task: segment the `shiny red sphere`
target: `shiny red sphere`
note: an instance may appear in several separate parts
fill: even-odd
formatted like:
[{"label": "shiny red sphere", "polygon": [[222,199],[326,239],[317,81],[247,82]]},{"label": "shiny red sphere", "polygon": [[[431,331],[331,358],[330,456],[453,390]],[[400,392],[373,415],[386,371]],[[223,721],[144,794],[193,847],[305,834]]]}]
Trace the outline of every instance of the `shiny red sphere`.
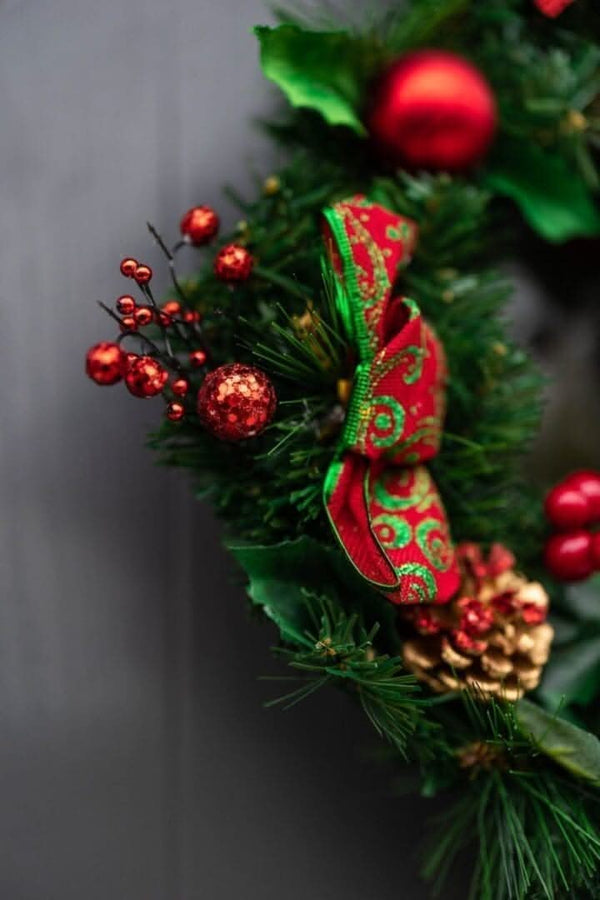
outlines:
[{"label": "shiny red sphere", "polygon": [[563,534],[552,535],[547,542],[545,552],[545,563],[548,570],[558,581],[577,581],[582,580],[590,576],[594,569],[594,562],[592,556],[592,536],[588,531],[579,530]]},{"label": "shiny red sphere", "polygon": [[412,168],[457,171],[468,169],[483,158],[493,139],[497,123],[496,103],[491,89],[481,72],[465,59],[450,52],[437,50],[420,50],[406,55],[390,66],[375,85],[371,105],[367,115],[367,126],[376,147],[384,158],[395,164]]},{"label": "shiny red sphere", "polygon": [[574,0],[534,0],[535,4],[542,13],[548,17],[555,18],[559,16]]},{"label": "shiny red sphere", "polygon": [[147,306],[140,306],[136,308],[134,315],[135,321],[138,327],[145,327],[152,323],[154,317],[154,313],[151,307]]},{"label": "shiny red sphere", "polygon": [[191,243],[196,246],[200,246],[208,242],[215,237],[218,232],[220,223],[219,218],[215,211],[211,208],[207,206],[198,206],[188,210],[182,218],[180,224],[180,230],[182,235]]},{"label": "shiny red sphere", "polygon": [[600,570],[600,533],[596,533],[592,535],[591,544],[591,557],[595,570]]},{"label": "shiny red sphere", "polygon": [[215,259],[214,268],[215,274],[220,280],[233,283],[243,282],[249,278],[253,268],[254,262],[252,255],[246,248],[236,244],[229,244],[222,248]]},{"label": "shiny red sphere", "polygon": [[129,295],[123,295],[117,299],[115,306],[118,312],[123,316],[129,316],[134,313],[136,306],[135,299]]},{"label": "shiny red sphere", "polygon": [[576,490],[586,498],[589,508],[589,516],[588,523],[596,522],[600,522],[600,473],[590,470],[582,470],[574,473],[568,477],[564,483],[566,487]]},{"label": "shiny red sphere", "polygon": [[276,396],[272,383],[266,374],[255,367],[237,363],[222,366],[209,373],[198,392],[197,405],[198,414],[204,427],[214,436],[224,441],[238,441],[258,435],[272,420],[276,407]]},{"label": "shiny red sphere", "polygon": [[124,258],[120,264],[120,268],[121,274],[127,277],[133,277],[138,266],[137,260],[133,258]]},{"label": "shiny red sphere", "polygon": [[162,305],[161,310],[170,317],[179,315],[181,311],[181,304],[175,300],[171,300],[166,302]]},{"label": "shiny red sphere", "polygon": [[134,396],[141,398],[147,398],[155,396],[161,393],[168,378],[168,372],[158,361],[148,356],[139,356],[130,362],[125,377],[125,382],[128,389]]},{"label": "shiny red sphere", "polygon": [[185,396],[189,388],[189,384],[187,380],[183,378],[178,378],[171,383],[171,390],[175,395],[180,397]]},{"label": "shiny red sphere", "polygon": [[197,349],[189,353],[189,357],[190,365],[194,368],[199,368],[205,365],[207,359],[207,355],[205,351],[201,349]]},{"label": "shiny red sphere", "polygon": [[151,268],[145,264],[138,264],[133,275],[133,276],[138,285],[143,285],[148,284],[152,278],[153,273]]},{"label": "shiny red sphere", "polygon": [[166,411],[166,417],[171,421],[175,422],[179,421],[184,417],[185,413],[185,407],[180,403],[175,401],[168,404]]},{"label": "shiny red sphere", "polygon": [[134,316],[126,316],[121,319],[120,325],[120,329],[122,332],[135,331],[137,330],[137,324]]},{"label": "shiny red sphere", "polygon": [[571,530],[581,528],[589,523],[590,507],[587,497],[578,489],[572,487],[567,483],[562,483],[555,486],[548,494],[545,501],[545,512],[548,519],[555,528],[562,530]]},{"label": "shiny red sphere", "polygon": [[117,344],[109,342],[101,342],[91,347],[86,354],[86,362],[85,366],[86,374],[97,384],[103,386],[113,385],[122,379],[127,356]]}]

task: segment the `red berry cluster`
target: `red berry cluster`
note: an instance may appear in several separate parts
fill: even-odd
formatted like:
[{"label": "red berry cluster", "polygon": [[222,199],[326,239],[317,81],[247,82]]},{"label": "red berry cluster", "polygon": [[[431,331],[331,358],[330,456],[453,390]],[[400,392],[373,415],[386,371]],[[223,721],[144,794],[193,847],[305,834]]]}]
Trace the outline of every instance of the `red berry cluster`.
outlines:
[{"label": "red berry cluster", "polygon": [[[244,246],[234,243],[229,243],[220,250],[214,260],[214,272],[218,279],[232,284],[244,282],[250,277],[254,264],[253,255]],[[217,235],[220,223],[217,215],[210,207],[204,206],[190,208],[183,216],[180,223],[180,230],[185,242],[197,247],[208,244]]]},{"label": "red berry cluster", "polygon": [[562,581],[576,581],[585,579],[600,568],[600,494],[600,473],[592,471],[579,471],[572,474],[554,487],[547,496],[545,503],[545,513],[550,523],[558,531],[548,539],[545,552],[545,562],[548,569],[555,578]]},{"label": "red berry cluster", "polygon": [[[114,342],[102,342],[90,348],[86,357],[86,374],[99,385],[111,385],[123,380],[130,393],[139,399],[162,395],[167,402],[166,417],[175,423],[193,411],[208,432],[222,440],[239,441],[259,434],[270,422],[275,412],[276,398],[272,384],[265,374],[254,367],[235,363],[218,367],[206,377],[208,358],[206,346],[200,346],[202,317],[198,311],[187,306],[184,292],[177,280],[173,265],[175,252],[187,242],[200,247],[217,235],[219,226],[218,216],[208,207],[194,207],[185,214],[179,226],[184,238],[170,252],[154,229],[150,229],[168,258],[175,287],[181,300],[170,300],[160,306],[156,303],[150,285],[153,273],[149,266],[129,256],[121,261],[120,270],[123,275],[134,280],[143,294],[143,302],[139,304],[131,294],[120,295],[115,304],[116,312],[105,306],[106,310],[118,323],[122,335]],[[232,283],[244,281],[252,272],[253,258],[244,247],[228,243],[217,255],[214,265],[215,274],[221,280]],[[139,338],[143,353],[126,353],[120,343],[131,336]],[[201,380],[195,403],[190,400],[191,381]]]}]

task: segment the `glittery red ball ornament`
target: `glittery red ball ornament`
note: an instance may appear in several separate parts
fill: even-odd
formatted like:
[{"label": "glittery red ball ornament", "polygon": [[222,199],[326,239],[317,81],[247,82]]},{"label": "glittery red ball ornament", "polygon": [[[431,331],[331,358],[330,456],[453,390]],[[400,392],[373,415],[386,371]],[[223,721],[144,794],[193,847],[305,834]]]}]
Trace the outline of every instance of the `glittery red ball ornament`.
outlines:
[{"label": "glittery red ball ornament", "polygon": [[133,314],[136,307],[135,299],[129,295],[123,295],[117,299],[115,306],[119,313],[124,316],[129,316]]},{"label": "glittery red ball ornament", "polygon": [[158,361],[148,356],[140,356],[130,362],[125,378],[127,388],[134,396],[142,398],[149,398],[161,393],[168,378],[168,373]]},{"label": "glittery red ball ornament", "polygon": [[545,552],[545,564],[552,576],[561,581],[576,581],[588,578],[594,570],[594,562],[592,556],[592,535],[583,529],[562,534],[552,535],[547,542]]},{"label": "glittery red ball ornament", "polygon": [[152,270],[148,265],[144,264],[138,264],[133,275],[133,276],[138,285],[145,285],[149,283],[153,275]]},{"label": "glittery red ball ornament", "polygon": [[496,104],[491,88],[479,70],[466,60],[452,53],[438,50],[423,50],[408,54],[390,66],[374,86],[372,103],[367,115],[367,126],[375,145],[383,157],[396,165],[401,164],[412,168],[457,171],[467,169],[481,160],[490,146],[496,127]]},{"label": "glittery red ball ornament", "polygon": [[226,441],[238,441],[256,436],[269,424],[274,415],[277,401],[272,383],[262,371],[252,366],[236,363],[220,366],[207,376],[198,393],[197,404],[198,413],[203,425],[213,436]]},{"label": "glittery red ball ornament", "polygon": [[126,362],[126,355],[117,344],[109,342],[101,342],[91,347],[86,354],[86,373],[96,384],[104,386],[112,385],[121,380]]},{"label": "glittery red ball ornament", "polygon": [[221,280],[233,283],[246,281],[251,274],[254,263],[252,255],[246,248],[236,244],[229,244],[222,248],[215,259],[214,268],[216,276]]},{"label": "glittery red ball ornament", "polygon": [[168,404],[166,411],[166,415],[169,420],[174,422],[179,421],[184,417],[185,413],[184,407],[181,403],[177,402],[172,402]]},{"label": "glittery red ball ornament", "polygon": [[207,206],[200,206],[189,209],[182,218],[180,224],[180,230],[182,235],[191,243],[196,246],[200,246],[210,241],[217,234],[220,222],[218,216],[214,210]]},{"label": "glittery red ball ornament", "polygon": [[574,0],[534,0],[535,4],[542,13],[548,17],[555,18],[559,16]]},{"label": "glittery red ball ornament", "polygon": [[120,264],[120,268],[121,274],[127,277],[133,277],[138,266],[137,260],[133,258],[124,258]]}]

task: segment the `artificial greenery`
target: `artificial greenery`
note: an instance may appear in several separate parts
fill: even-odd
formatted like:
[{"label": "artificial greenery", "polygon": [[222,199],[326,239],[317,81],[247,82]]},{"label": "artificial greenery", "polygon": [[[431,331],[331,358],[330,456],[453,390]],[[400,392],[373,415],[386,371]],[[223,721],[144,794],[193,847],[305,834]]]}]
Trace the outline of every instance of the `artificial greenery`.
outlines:
[{"label": "artificial greenery", "polygon": [[[232,447],[207,435],[192,412],[179,424],[165,423],[150,441],[164,463],[190,469],[200,495],[209,497],[225,523],[230,547],[247,576],[250,601],[277,625],[280,642],[275,652],[290,668],[291,683],[280,701],[289,706],[327,685],[336,685],[355,698],[378,733],[420,769],[423,794],[452,790],[458,797],[427,855],[426,872],[438,887],[465,846],[475,844],[471,896],[488,900],[593,896],[600,858],[597,803],[600,745],[588,729],[599,730],[591,703],[600,691],[598,619],[589,602],[575,603],[552,590],[559,603],[556,656],[535,702],[504,703],[467,695],[439,699],[404,671],[394,609],[359,579],[336,546],[322,504],[323,479],[335,453],[343,411],[338,398],[338,382],[351,379],[356,358],[336,308],[334,286],[322,266],[321,210],[335,201],[359,192],[418,223],[420,240],[398,288],[416,300],[444,346],[450,371],[443,444],[431,465],[456,541],[500,542],[514,549],[520,569],[539,576],[544,532],[540,486],[523,477],[523,458],[538,428],[543,381],[532,362],[508,332],[504,311],[512,289],[497,271],[531,229],[550,242],[600,234],[598,150],[600,146],[600,15],[594,0],[576,0],[557,22],[544,18],[531,0],[410,0],[360,27],[332,16],[326,23],[303,11],[280,12],[280,26],[256,29],[264,74],[281,88],[291,106],[263,127],[290,155],[281,171],[256,185],[256,197],[246,200],[230,190],[241,217],[235,232],[222,238],[247,245],[256,260],[252,278],[233,290],[215,278],[209,261],[184,286],[186,302],[202,312],[202,331],[215,365],[236,360],[259,365],[273,379],[279,408],[271,427],[256,439]],[[397,55],[424,46],[444,47],[471,58],[490,81],[499,106],[499,133],[491,153],[479,169],[462,176],[392,170],[374,156],[364,123],[370,82]],[[185,341],[173,334],[173,352],[185,349]]]}]

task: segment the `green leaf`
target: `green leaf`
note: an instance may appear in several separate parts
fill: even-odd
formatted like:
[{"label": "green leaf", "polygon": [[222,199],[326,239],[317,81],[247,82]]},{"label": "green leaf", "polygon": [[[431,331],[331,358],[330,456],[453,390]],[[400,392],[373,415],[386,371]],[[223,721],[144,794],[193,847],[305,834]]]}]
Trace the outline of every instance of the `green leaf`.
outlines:
[{"label": "green leaf", "polygon": [[535,745],[555,762],[578,777],[600,786],[600,741],[592,734],[548,712],[527,700],[521,700],[516,705],[515,711],[518,723],[524,734],[531,737]]},{"label": "green leaf", "polygon": [[513,199],[520,208],[525,220],[543,237],[552,242],[562,242],[578,236],[592,236],[600,234],[600,214],[585,183],[575,168],[571,168],[562,156],[541,149],[532,142],[504,139],[498,143],[485,178],[486,183],[497,192]]},{"label": "green leaf", "polygon": [[363,137],[366,131],[359,117],[359,111],[362,105],[366,78],[364,53],[362,42],[352,38],[345,32],[324,32],[308,31],[293,25],[286,24],[275,28],[263,26],[256,27],[255,31],[260,43],[261,66],[266,77],[273,81],[282,89],[293,106],[311,109],[320,113],[329,124],[347,126]]},{"label": "green leaf", "polygon": [[277,624],[283,640],[306,646],[305,630],[310,626],[306,601],[306,591],[320,595],[327,594],[338,597],[354,611],[362,612],[368,627],[378,624],[380,628],[379,637],[388,652],[394,653],[400,645],[396,624],[395,608],[387,599],[370,588],[336,548],[326,546],[304,535],[293,541],[288,541],[275,545],[227,545],[229,549],[244,569],[250,581],[248,592],[254,604],[262,607],[266,615]]}]

